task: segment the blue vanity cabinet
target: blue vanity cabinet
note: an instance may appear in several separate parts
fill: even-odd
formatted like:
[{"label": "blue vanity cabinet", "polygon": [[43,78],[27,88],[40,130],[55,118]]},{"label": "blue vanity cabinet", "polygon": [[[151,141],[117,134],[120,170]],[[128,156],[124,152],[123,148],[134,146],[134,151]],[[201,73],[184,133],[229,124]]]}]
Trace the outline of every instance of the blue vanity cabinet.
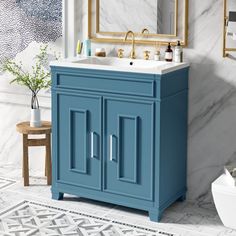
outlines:
[{"label": "blue vanity cabinet", "polygon": [[52,128],[53,132],[52,185],[52,199],[62,199],[64,193],[139,209],[149,211],[149,216],[152,221],[159,221],[164,210],[177,200],[184,200],[186,193],[187,134],[188,80],[188,68],[161,75],[121,72],[52,66]]},{"label": "blue vanity cabinet", "polygon": [[104,99],[104,148],[104,191],[107,192],[150,201],[153,201],[153,173],[152,169],[153,165],[153,154],[154,120],[154,102],[148,101],[127,100],[116,98],[105,98]]},{"label": "blue vanity cabinet", "polygon": [[58,123],[57,138],[58,136],[58,151],[57,166],[59,178],[61,183],[68,184],[80,187],[85,187],[91,189],[101,190],[101,183],[100,179],[101,173],[101,162],[100,147],[99,147],[101,140],[101,97],[96,97],[89,95],[70,94],[61,92],[62,93],[57,93],[57,103],[60,104],[57,109]]}]

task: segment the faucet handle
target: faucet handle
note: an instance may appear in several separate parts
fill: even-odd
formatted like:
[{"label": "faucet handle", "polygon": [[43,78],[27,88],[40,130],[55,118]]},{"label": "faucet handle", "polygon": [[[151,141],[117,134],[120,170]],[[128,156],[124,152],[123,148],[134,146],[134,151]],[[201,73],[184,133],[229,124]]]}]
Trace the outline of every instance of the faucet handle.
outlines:
[{"label": "faucet handle", "polygon": [[144,58],[145,60],[149,60],[150,56],[150,51],[145,50],[143,53],[144,53]]},{"label": "faucet handle", "polygon": [[123,58],[124,54],[124,50],[122,49],[118,49],[118,58]]}]

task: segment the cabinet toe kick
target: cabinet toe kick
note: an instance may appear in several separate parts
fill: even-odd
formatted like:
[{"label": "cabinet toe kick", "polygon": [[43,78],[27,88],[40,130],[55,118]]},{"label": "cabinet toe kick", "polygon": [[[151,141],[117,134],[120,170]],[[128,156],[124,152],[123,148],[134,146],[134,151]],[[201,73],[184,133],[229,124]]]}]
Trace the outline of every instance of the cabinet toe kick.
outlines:
[{"label": "cabinet toe kick", "polygon": [[163,212],[157,209],[153,210],[150,210],[149,213],[149,217],[151,221],[156,222],[160,222],[162,217]]}]

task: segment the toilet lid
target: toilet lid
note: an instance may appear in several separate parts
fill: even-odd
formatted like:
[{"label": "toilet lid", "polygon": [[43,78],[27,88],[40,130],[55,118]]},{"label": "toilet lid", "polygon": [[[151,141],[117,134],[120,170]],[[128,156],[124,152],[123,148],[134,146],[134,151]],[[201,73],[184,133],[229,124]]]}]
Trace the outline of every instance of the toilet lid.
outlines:
[{"label": "toilet lid", "polygon": [[230,178],[231,177],[229,177],[225,174],[223,174],[212,183],[212,191],[214,191],[224,193],[235,195],[236,195],[236,187]]}]

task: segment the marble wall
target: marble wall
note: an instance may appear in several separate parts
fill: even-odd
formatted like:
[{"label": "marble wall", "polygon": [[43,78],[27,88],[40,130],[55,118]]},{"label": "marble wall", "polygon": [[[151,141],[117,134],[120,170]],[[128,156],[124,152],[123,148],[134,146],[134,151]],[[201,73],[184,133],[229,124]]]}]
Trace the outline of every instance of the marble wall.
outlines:
[{"label": "marble wall", "polygon": [[[30,103],[31,95],[27,89],[23,87],[14,84],[10,85],[9,83],[12,78],[10,75],[1,71],[1,64],[7,59],[13,59],[24,64],[24,68],[28,70],[31,69],[33,59],[39,52],[40,45],[45,44],[49,45],[49,50],[52,54],[55,52],[60,52],[62,47],[61,37],[62,33],[62,1],[54,0],[49,1],[45,0],[40,1],[28,0],[5,0],[0,2],[0,134],[0,165],[5,166],[9,164],[13,164],[20,167],[22,159],[22,144],[21,135],[16,132],[15,124],[18,122],[30,119]],[[43,170],[45,154],[43,148],[30,149],[30,168]],[[42,118],[46,120],[51,120],[50,103],[50,95],[49,91],[43,91],[40,95],[40,103],[42,110]]]},{"label": "marble wall", "polygon": [[[184,50],[185,56],[185,60],[191,62],[189,92],[189,128],[188,151],[188,198],[192,200],[206,200],[210,199],[210,184],[222,171],[224,165],[232,161],[236,161],[236,62],[233,54],[231,58],[222,59],[222,31],[223,23],[222,19],[223,5],[223,0],[207,0],[203,1],[189,0],[189,46]],[[20,137],[15,131],[15,123],[20,120],[29,119],[28,107],[25,105],[27,100],[22,93],[19,95],[22,99],[18,99],[19,88],[16,86],[11,87],[11,93],[8,93],[9,86],[4,82],[5,90],[0,93],[0,130],[1,134],[0,143],[0,163],[7,163],[13,162],[20,165],[20,157],[21,146]],[[109,55],[115,55],[117,48],[122,47],[125,49],[125,54],[127,57],[130,51],[130,46],[118,45],[97,45],[93,44],[93,49],[97,47],[105,47]],[[86,11],[82,11],[79,21],[81,27],[78,33],[82,39],[86,33],[87,23],[87,18]],[[31,167],[34,168],[42,167],[41,158],[37,156],[36,151],[32,157]],[[45,109],[42,114],[46,120],[50,117],[50,112],[47,97],[42,97],[42,102],[45,103]],[[154,51],[154,48],[139,47],[137,48],[140,58],[144,49],[149,49]],[[78,0],[82,5],[83,0]]]},{"label": "marble wall", "polygon": [[[176,0],[151,0],[147,1],[139,0],[131,0],[127,1],[123,0],[100,0],[99,5],[99,32],[126,32],[131,29],[135,32],[140,33],[142,29],[146,28],[150,30],[148,31],[153,34],[166,34],[170,35],[175,33],[175,8]],[[149,14],[145,14],[146,11]],[[122,17],[125,15],[127,17]]]}]

